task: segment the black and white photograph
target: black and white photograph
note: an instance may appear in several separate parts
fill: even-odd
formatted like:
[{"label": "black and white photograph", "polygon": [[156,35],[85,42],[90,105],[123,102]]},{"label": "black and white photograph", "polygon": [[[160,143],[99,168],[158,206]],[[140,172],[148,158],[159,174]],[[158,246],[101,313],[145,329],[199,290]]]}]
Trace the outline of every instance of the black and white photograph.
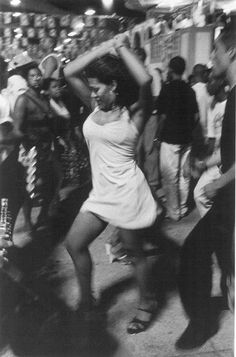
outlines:
[{"label": "black and white photograph", "polygon": [[0,357],[233,357],[235,349],[235,324],[234,309],[235,287],[235,157],[236,43],[236,0],[0,0]]}]

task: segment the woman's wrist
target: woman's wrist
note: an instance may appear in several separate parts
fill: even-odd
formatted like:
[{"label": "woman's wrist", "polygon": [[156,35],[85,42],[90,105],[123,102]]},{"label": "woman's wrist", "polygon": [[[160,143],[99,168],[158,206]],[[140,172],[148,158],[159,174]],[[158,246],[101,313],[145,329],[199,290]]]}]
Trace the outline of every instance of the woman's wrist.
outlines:
[{"label": "woman's wrist", "polygon": [[207,165],[205,160],[199,160],[197,164],[198,169],[202,172],[206,170],[207,170]]},{"label": "woman's wrist", "polygon": [[116,45],[115,48],[117,50],[118,50],[123,47],[125,47],[125,45],[123,44],[118,44],[120,45]]}]

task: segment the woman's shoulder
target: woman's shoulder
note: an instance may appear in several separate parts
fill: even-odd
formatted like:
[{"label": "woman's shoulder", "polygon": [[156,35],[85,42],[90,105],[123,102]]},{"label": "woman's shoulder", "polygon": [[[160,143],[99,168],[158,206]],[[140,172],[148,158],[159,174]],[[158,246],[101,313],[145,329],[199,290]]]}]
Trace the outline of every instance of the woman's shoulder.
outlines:
[{"label": "woman's shoulder", "polygon": [[138,117],[142,116],[143,112],[142,108],[138,102],[137,102],[133,104],[127,109],[128,114],[130,118],[130,120],[133,120],[137,118]]}]

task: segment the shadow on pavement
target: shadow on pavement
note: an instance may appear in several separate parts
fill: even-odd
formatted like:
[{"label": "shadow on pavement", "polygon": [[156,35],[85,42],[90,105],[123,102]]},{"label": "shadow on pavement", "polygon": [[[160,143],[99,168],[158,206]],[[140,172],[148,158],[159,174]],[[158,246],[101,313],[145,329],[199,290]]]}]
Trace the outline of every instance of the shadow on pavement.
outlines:
[{"label": "shadow on pavement", "polygon": [[[149,257],[151,268],[152,266],[152,281],[151,279],[152,290],[154,293],[158,302],[158,310],[156,314],[157,316],[167,304],[167,294],[172,291],[177,291],[177,277],[179,262],[179,257],[180,247],[174,242],[170,240],[162,235],[162,239],[160,243],[161,250],[155,255]],[[135,286],[134,278],[130,277],[129,278],[120,280],[111,285],[107,288],[102,291],[100,297],[100,305],[104,310],[108,311],[116,302],[119,298],[119,295],[131,288]]]},{"label": "shadow on pavement", "polygon": [[[17,356],[27,356],[34,357],[38,356],[47,357],[54,357],[65,356],[72,357],[76,356],[83,357],[106,357],[113,356],[114,352],[117,348],[117,343],[114,338],[106,331],[106,316],[103,314],[96,314],[91,321],[86,321],[83,317],[76,312],[71,311],[57,298],[50,291],[45,288],[40,296],[37,292],[33,299],[35,293],[31,287],[26,289],[20,285],[10,280],[8,276],[0,274],[1,285],[6,291],[5,301],[9,295],[13,297],[10,302],[8,299],[8,306],[4,305],[4,311],[1,311],[1,316],[0,331],[1,329],[0,344],[1,348],[8,345]],[[1,292],[1,306],[3,306],[3,295]]]},{"label": "shadow on pavement", "polygon": [[10,261],[13,261],[22,275],[21,279],[16,279],[2,270],[0,270],[0,350],[7,346],[18,356],[40,357],[57,357],[61,356],[66,357],[106,357],[113,356],[117,347],[117,343],[113,337],[106,331],[106,318],[104,314],[95,315],[95,319],[89,322],[85,320],[75,312],[71,311],[56,295],[53,285],[41,277],[35,277],[34,273],[45,264],[58,242],[51,236],[49,232],[42,230],[36,233],[32,241],[24,247],[19,249],[12,249],[9,255]]}]

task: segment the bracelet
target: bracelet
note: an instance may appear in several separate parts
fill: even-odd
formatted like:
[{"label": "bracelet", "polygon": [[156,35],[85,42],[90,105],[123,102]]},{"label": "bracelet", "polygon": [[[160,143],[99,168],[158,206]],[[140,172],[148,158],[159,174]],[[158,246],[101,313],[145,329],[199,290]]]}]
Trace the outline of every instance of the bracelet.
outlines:
[{"label": "bracelet", "polygon": [[126,47],[124,46],[126,45],[122,44],[117,47],[116,48],[115,46],[116,50],[122,47]]}]

